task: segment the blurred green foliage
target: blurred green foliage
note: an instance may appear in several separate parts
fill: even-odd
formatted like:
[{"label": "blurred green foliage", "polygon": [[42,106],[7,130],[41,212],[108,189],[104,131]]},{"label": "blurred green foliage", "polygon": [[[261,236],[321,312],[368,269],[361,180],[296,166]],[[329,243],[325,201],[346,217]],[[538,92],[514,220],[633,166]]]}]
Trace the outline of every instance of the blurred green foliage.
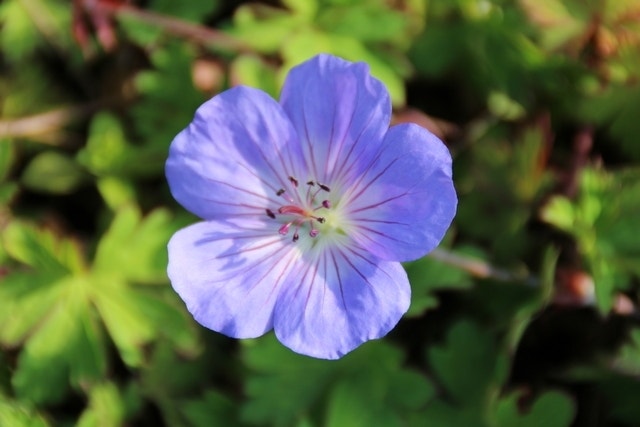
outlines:
[{"label": "blurred green foliage", "polygon": [[[640,164],[640,2],[636,0],[401,0],[168,1],[4,0],[0,2],[0,426],[117,426],[121,425],[214,426],[551,426],[635,426],[640,418],[640,311]],[[271,335],[238,343],[196,325],[166,278],[166,243],[173,232],[194,220],[171,199],[162,172],[171,138],[188,123],[200,102],[235,84],[251,85],[277,96],[288,69],[320,51],[367,63],[391,93],[396,121],[417,121],[444,139],[454,155],[454,176],[460,200],[456,222],[438,251],[406,266],[413,289],[412,308],[387,339],[368,343],[338,361],[315,360],[291,353]]]}]

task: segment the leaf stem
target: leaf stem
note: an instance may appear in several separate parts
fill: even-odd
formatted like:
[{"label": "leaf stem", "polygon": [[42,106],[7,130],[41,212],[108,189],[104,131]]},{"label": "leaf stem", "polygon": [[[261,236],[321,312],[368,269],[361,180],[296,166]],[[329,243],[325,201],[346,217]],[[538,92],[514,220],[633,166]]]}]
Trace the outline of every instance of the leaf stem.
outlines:
[{"label": "leaf stem", "polygon": [[160,27],[166,31],[178,36],[191,39],[205,46],[220,49],[239,51],[251,51],[245,43],[222,32],[214,29],[165,15],[131,6],[100,1],[92,1],[84,0],[85,10],[89,13],[107,14],[116,18],[133,19],[145,23]]},{"label": "leaf stem", "polygon": [[491,279],[499,281],[522,281],[531,286],[539,286],[539,280],[534,277],[524,274],[518,273],[495,267],[487,262],[479,259],[459,254],[440,248],[435,248],[428,256],[443,263],[466,271],[475,277],[486,279]]}]

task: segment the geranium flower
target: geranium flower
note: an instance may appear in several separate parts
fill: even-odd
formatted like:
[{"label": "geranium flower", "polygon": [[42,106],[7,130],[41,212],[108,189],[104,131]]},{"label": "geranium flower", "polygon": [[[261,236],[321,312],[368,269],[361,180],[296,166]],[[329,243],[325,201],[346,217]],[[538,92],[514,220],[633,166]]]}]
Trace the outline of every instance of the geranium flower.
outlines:
[{"label": "geranium flower", "polygon": [[203,221],[178,231],[169,242],[168,274],[172,285],[199,324],[234,338],[254,338],[274,329],[277,338],[292,350],[314,357],[332,359],[341,357],[364,342],[385,336],[397,323],[410,305],[410,284],[400,262],[421,258],[439,244],[455,214],[457,199],[452,182],[451,157],[441,140],[414,123],[389,127],[391,108],[388,92],[380,81],[372,77],[366,64],[349,62],[330,55],[319,55],[289,71],[279,103],[260,90],[237,86],[210,99],[197,110],[193,122],[172,141],[165,172],[174,198]]}]

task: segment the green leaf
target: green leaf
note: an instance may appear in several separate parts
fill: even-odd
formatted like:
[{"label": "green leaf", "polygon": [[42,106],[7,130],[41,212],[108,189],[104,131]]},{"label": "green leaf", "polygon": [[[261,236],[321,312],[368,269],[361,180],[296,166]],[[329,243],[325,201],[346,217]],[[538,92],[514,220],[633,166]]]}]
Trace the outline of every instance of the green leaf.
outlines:
[{"label": "green leaf", "polygon": [[561,230],[568,232],[573,232],[575,224],[574,211],[571,201],[567,198],[563,196],[553,196],[547,203],[541,212],[541,219],[546,222],[556,227]]},{"label": "green leaf", "polygon": [[383,396],[379,390],[365,378],[361,378],[357,381],[350,380],[340,381],[333,389],[329,399],[326,426],[331,427],[351,426],[356,427],[391,427],[404,425],[400,417],[384,405]]},{"label": "green leaf", "polygon": [[584,9],[581,2],[553,0],[547,0],[543,2],[532,0],[520,0],[526,13],[534,23],[538,24],[538,28],[542,35],[542,43],[545,48],[552,50],[564,47],[572,47],[575,49],[579,46],[573,46],[577,40],[583,36],[589,22],[589,16],[588,11]]},{"label": "green leaf", "polygon": [[62,281],[53,277],[48,273],[31,274],[23,273],[14,273],[4,278],[0,291],[0,322],[3,326],[0,330],[0,342],[9,346],[16,346],[22,342],[33,329],[37,327],[45,316],[55,305],[63,290]]},{"label": "green leaf", "polygon": [[19,356],[17,369],[12,379],[16,394],[22,399],[36,403],[55,403],[64,399],[69,383],[79,388],[97,381],[105,374],[106,364],[104,344],[97,336],[97,327],[93,322],[83,289],[88,285],[80,279],[69,279],[60,284],[64,292],[47,314],[47,322],[41,325],[29,338]]},{"label": "green leaf", "polygon": [[200,398],[183,401],[180,405],[180,409],[187,421],[189,427],[207,427],[216,425],[232,427],[240,426],[241,424],[237,418],[236,407],[232,401],[224,394],[215,390],[209,389]]},{"label": "green leaf", "polygon": [[142,97],[131,109],[137,133],[143,140],[144,155],[140,154],[140,160],[143,164],[139,165],[144,171],[155,175],[162,174],[169,145],[178,132],[188,125],[192,119],[195,111],[206,99],[205,94],[198,92],[194,86],[192,78],[192,64],[196,55],[194,50],[190,45],[175,43],[154,51],[150,57],[155,70],[140,73],[136,76],[135,85]]},{"label": "green leaf", "polygon": [[117,387],[112,383],[100,383],[93,387],[89,394],[89,404],[77,422],[76,426],[81,427],[115,427],[123,425],[125,414],[125,407],[120,393]]},{"label": "green leaf", "polygon": [[233,17],[233,26],[227,31],[232,35],[240,40],[249,46],[258,53],[270,54],[278,52],[287,39],[292,33],[309,22],[312,16],[305,14],[293,14],[287,11],[281,9],[259,4],[247,4],[237,8]]},{"label": "green leaf", "polygon": [[0,3],[0,26],[2,30],[0,34],[0,46],[4,54],[13,62],[21,61],[34,52],[35,48],[42,44],[48,43],[59,49],[65,49],[71,45],[71,34],[67,29],[71,27],[71,10],[65,1],[51,0],[47,1],[37,0],[28,2],[17,0],[8,0]]},{"label": "green leaf", "polygon": [[237,57],[231,65],[230,74],[234,85],[245,85],[261,89],[270,94],[272,97],[277,98],[279,91],[275,70],[270,67],[265,62],[255,55],[245,54]]},{"label": "green leaf", "polygon": [[134,203],[138,200],[133,182],[125,178],[114,176],[105,176],[98,179],[96,184],[99,191],[106,204],[113,210],[116,211]]},{"label": "green leaf", "polygon": [[169,239],[175,230],[175,226],[171,224],[168,211],[160,209],[153,211],[143,219],[139,211],[134,206],[126,206],[119,209],[110,227],[100,240],[94,261],[93,270],[100,275],[107,277],[120,277],[138,283],[166,283],[167,279],[166,274],[167,257],[166,246]]},{"label": "green leaf", "polygon": [[466,321],[459,321],[448,332],[445,346],[430,348],[429,353],[429,360],[438,378],[455,401],[462,405],[478,407],[482,405],[488,394],[501,380],[503,365],[504,361],[500,355],[494,338],[486,329],[480,328],[477,324]]},{"label": "green leaf", "polygon": [[620,351],[614,362],[614,366],[620,371],[636,377],[640,374],[640,329],[635,327],[631,332],[629,341]]},{"label": "green leaf", "polygon": [[588,99],[583,104],[579,110],[582,116],[591,121],[604,125],[619,144],[624,153],[636,160],[640,159],[640,150],[637,140],[637,118],[640,114],[640,84],[636,83],[613,85],[599,96]]},{"label": "green leaf", "polygon": [[408,26],[409,17],[400,11],[389,6],[383,2],[361,2],[342,7],[328,7],[321,10],[317,19],[318,25],[329,32],[350,37],[363,42],[382,42],[388,44],[394,43],[399,44],[405,44],[409,41]]},{"label": "green leaf", "polygon": [[502,399],[497,403],[495,417],[497,427],[536,427],[540,426],[551,427],[570,427],[575,414],[575,404],[573,400],[564,393],[556,391],[550,391],[543,394],[537,398],[529,410],[525,413],[521,413],[518,393],[514,393]]},{"label": "green leaf", "polygon": [[627,289],[632,276],[640,277],[640,269],[636,260],[640,250],[640,243],[635,236],[635,231],[640,225],[640,218],[637,214],[640,210],[640,172],[634,169],[623,170],[612,173],[594,169],[584,169],[581,174],[579,195],[573,203],[566,198],[555,197],[542,209],[542,218],[573,236],[595,282],[597,307],[605,314],[611,309],[616,293]]},{"label": "green leaf", "polygon": [[117,282],[113,279],[94,278],[93,297],[94,303],[100,315],[124,362],[129,366],[136,367],[142,365],[144,358],[143,347],[156,336],[159,325],[154,325],[151,319],[145,316],[139,309],[139,303],[140,295],[131,289],[124,283]]},{"label": "green leaf", "polygon": [[21,179],[21,183],[27,188],[39,192],[57,194],[69,194],[73,192],[85,182],[88,177],[73,159],[65,155],[55,151],[45,151],[32,159],[22,174]]},{"label": "green leaf", "polygon": [[[326,425],[368,425],[403,425],[413,411],[427,402],[434,393],[434,388],[425,377],[411,370],[402,368],[402,355],[400,351],[381,341],[368,342],[336,362],[313,359],[293,353],[284,347],[271,335],[248,343],[244,351],[245,362],[252,372],[246,383],[246,391],[249,398],[242,411],[243,419],[249,422],[273,425],[291,425],[295,421],[302,422],[305,414],[317,410],[323,402],[322,396],[328,393],[329,399],[326,408]],[[374,415],[363,413],[357,409],[367,407]]]},{"label": "green leaf", "polygon": [[80,272],[85,269],[82,252],[77,242],[67,239],[60,239],[47,229],[38,229],[28,224],[17,221],[12,221],[3,232],[1,239],[7,253],[13,258],[35,269],[48,272],[55,278],[69,272]]},{"label": "green leaf", "polygon": [[31,406],[24,403],[8,399],[1,394],[0,395],[0,425],[10,427],[49,427],[50,425],[44,417],[36,412]]},{"label": "green leaf", "polygon": [[14,61],[20,60],[32,52],[41,41],[40,35],[23,5],[19,0],[7,0],[0,4],[0,22],[2,26],[2,32],[0,32],[0,45],[3,51],[8,57]]},{"label": "green leaf", "polygon": [[194,22],[202,22],[206,16],[212,13],[220,7],[220,1],[216,0],[203,2],[177,2],[173,0],[152,0],[150,3],[151,8],[157,12]]}]

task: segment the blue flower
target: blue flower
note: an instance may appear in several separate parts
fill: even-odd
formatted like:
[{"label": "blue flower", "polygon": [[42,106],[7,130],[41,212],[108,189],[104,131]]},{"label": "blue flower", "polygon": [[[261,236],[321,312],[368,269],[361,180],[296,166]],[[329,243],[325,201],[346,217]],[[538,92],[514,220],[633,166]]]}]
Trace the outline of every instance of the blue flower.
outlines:
[{"label": "blue flower", "polygon": [[178,231],[170,240],[168,274],[172,285],[199,324],[234,338],[254,338],[274,329],[277,338],[293,351],[320,358],[337,359],[366,341],[386,335],[397,323],[410,305],[410,284],[400,262],[421,258],[439,244],[456,213],[457,199],[452,181],[451,156],[441,140],[415,124],[402,124],[389,128],[391,106],[388,93],[382,83],[370,75],[367,64],[349,62],[330,55],[319,55],[289,71],[279,103],[260,90],[237,86],[212,98],[197,110],[193,122],[172,141],[165,172],[174,198],[203,221]]}]

